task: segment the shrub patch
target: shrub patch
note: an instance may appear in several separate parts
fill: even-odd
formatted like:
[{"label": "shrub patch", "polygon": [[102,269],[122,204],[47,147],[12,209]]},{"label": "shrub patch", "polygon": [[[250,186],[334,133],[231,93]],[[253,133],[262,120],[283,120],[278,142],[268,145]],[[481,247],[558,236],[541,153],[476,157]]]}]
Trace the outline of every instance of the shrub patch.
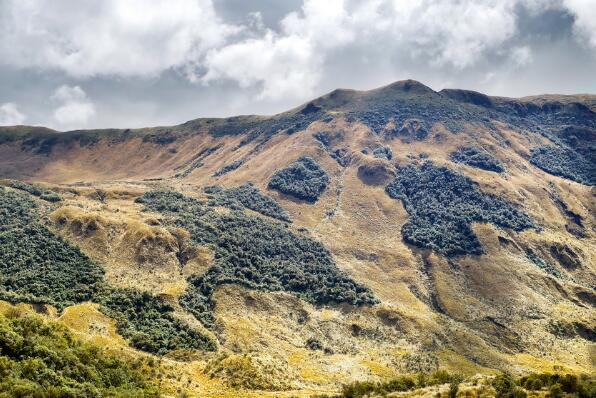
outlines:
[{"label": "shrub patch", "polygon": [[472,167],[478,168],[489,171],[493,171],[501,174],[505,169],[499,160],[486,151],[476,147],[461,147],[450,154],[451,160],[457,163],[462,163]]},{"label": "shrub patch", "polygon": [[287,222],[292,222],[287,212],[283,209],[279,203],[269,196],[264,194],[250,182],[248,182],[240,186],[228,189],[218,186],[205,187],[204,192],[210,195],[209,205],[229,207],[229,208],[239,210],[247,208],[273,218]]},{"label": "shrub patch", "polygon": [[402,200],[410,218],[402,228],[403,239],[408,243],[421,247],[431,249],[448,256],[468,254],[482,254],[483,250],[471,227],[471,222],[484,222],[519,231],[532,227],[533,223],[527,215],[517,208],[493,195],[482,193],[471,179],[444,167],[440,167],[426,161],[422,166],[411,165],[396,168],[396,179],[386,187],[387,194],[392,198]]},{"label": "shrub patch", "polygon": [[103,269],[75,247],[39,223],[35,203],[27,195],[8,191],[0,186],[0,298],[12,302],[45,303],[55,305],[60,311],[67,306],[86,301],[93,301],[102,304],[101,311],[116,319],[118,332],[130,341],[134,347],[158,354],[181,348],[215,350],[215,343],[172,316],[173,309],[158,298],[149,294],[130,289],[115,289],[105,285]]},{"label": "shrub patch", "polygon": [[550,174],[572,180],[587,185],[596,185],[596,160],[584,157],[583,155],[569,148],[550,145],[545,145],[531,149],[531,155],[530,162],[541,169]]},{"label": "shrub patch", "polygon": [[304,200],[311,202],[315,202],[327,187],[330,181],[328,174],[310,157],[303,156],[285,168],[277,171],[271,178],[268,185],[268,188],[277,190],[282,193]]}]

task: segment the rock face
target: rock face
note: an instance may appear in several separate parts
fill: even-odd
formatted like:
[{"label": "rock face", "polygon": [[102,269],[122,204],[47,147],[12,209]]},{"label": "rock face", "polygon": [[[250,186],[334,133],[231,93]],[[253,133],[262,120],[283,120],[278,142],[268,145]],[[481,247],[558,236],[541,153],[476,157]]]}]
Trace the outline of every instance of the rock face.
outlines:
[{"label": "rock face", "polygon": [[[594,310],[596,278],[596,210],[593,196],[596,126],[596,96],[548,96],[511,99],[457,89],[437,92],[415,81],[402,81],[371,91],[338,90],[287,112],[269,117],[245,116],[223,119],[200,119],[165,128],[57,132],[39,127],[0,127],[0,173],[4,203],[0,203],[0,253],[19,253],[20,264],[0,264],[3,299],[72,308],[93,308],[115,319],[120,343],[175,359],[177,368],[218,387],[330,391],[342,383],[359,379],[384,379],[401,372],[430,371],[442,368],[471,374],[498,370],[567,369],[590,372],[595,327]],[[57,270],[46,260],[52,256],[31,240],[44,238],[82,258],[80,264],[93,268],[94,278],[64,280],[64,275],[84,270],[62,255],[66,268]],[[22,194],[38,213],[17,212]],[[24,227],[5,220],[20,220],[35,227],[35,236],[22,233]],[[56,291],[41,278],[40,267],[50,269]],[[70,290],[98,286],[92,293],[77,296]]]}]

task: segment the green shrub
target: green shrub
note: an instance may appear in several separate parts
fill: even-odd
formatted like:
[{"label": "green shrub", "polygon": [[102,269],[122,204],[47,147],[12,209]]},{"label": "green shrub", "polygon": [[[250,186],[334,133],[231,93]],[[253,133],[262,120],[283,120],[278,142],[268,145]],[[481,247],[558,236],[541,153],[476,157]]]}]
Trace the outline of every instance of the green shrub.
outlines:
[{"label": "green shrub", "polygon": [[142,292],[132,289],[119,289],[111,288],[105,290],[96,300],[101,303],[101,311],[116,320],[118,333],[128,339],[133,347],[145,351],[161,355],[176,349],[195,349],[213,351],[217,348],[215,342],[206,336],[202,335],[184,323],[173,316],[173,308],[161,299],[146,292]]},{"label": "green shrub", "polygon": [[62,197],[52,191],[46,190],[38,186],[26,183],[22,181],[17,180],[13,180],[9,185],[10,187],[24,191],[33,195],[39,197],[44,200],[51,202],[57,202],[62,200]]},{"label": "green shrub", "polygon": [[144,204],[146,209],[163,213],[171,217],[170,224],[189,230],[193,242],[198,245],[210,245],[215,251],[215,264],[203,274],[189,277],[189,288],[180,298],[181,304],[207,326],[212,326],[213,320],[211,296],[219,284],[238,284],[252,289],[290,292],[312,303],[319,304],[333,303],[372,304],[378,302],[366,287],[354,281],[338,269],[329,251],[320,243],[308,237],[293,232],[284,224],[257,217],[248,216],[237,210],[225,215],[216,212],[204,202],[175,192],[161,191],[152,191],[145,194],[136,201]]},{"label": "green shrub", "polygon": [[505,171],[505,170],[501,162],[485,150],[475,147],[461,147],[450,154],[450,157],[454,162],[461,163],[474,167],[490,171],[501,173]]},{"label": "green shrub", "polygon": [[436,166],[431,162],[426,162],[421,166],[412,165],[396,168],[396,179],[385,188],[388,196],[402,201],[410,217],[402,229],[403,240],[413,245],[434,250],[448,256],[483,253],[482,247],[471,227],[471,222],[484,222],[519,231],[532,227],[533,223],[527,215],[517,208],[493,195],[482,193],[470,179],[445,167]]},{"label": "green shrub", "polygon": [[54,322],[45,322],[38,317],[33,315],[8,319],[0,314],[0,397],[130,397],[159,397],[158,392],[149,382],[146,374],[140,370],[138,363],[131,363],[107,354],[99,348],[79,341],[66,327]]},{"label": "green shrub", "polygon": [[278,171],[272,176],[269,182],[268,187],[297,198],[311,202],[315,202],[326,188],[330,180],[326,172],[310,157],[303,156],[285,168]]},{"label": "green shrub", "polygon": [[22,181],[16,180],[14,180],[10,182],[9,186],[12,188],[21,190],[29,193],[32,195],[40,197],[44,192],[43,189],[37,186]]},{"label": "green shrub", "polygon": [[561,396],[562,393],[573,394],[581,398],[593,397],[596,396],[596,378],[590,376],[584,375],[577,376],[572,374],[544,373],[534,373],[523,376],[519,379],[519,384],[526,389],[535,391],[547,388],[552,396]]},{"label": "green shrub", "polygon": [[12,302],[17,294],[23,301],[49,303],[61,308],[74,303],[91,300],[103,278],[103,269],[93,262],[79,250],[51,232],[37,221],[36,205],[29,197],[1,189],[0,194],[0,256],[0,294],[5,295],[9,293]]},{"label": "green shrub", "polygon": [[278,219],[282,221],[291,222],[289,215],[274,199],[264,194],[250,182],[248,182],[240,186],[228,189],[224,189],[220,186],[205,187],[204,192],[211,195],[209,205],[223,206],[239,210],[243,208],[247,208],[267,216]]},{"label": "green shrub", "polygon": [[527,395],[525,391],[517,386],[515,379],[508,373],[504,373],[499,375],[492,380],[492,385],[496,392],[496,398],[525,398]]},{"label": "green shrub", "polygon": [[62,200],[62,197],[54,192],[47,191],[41,195],[40,198],[41,199],[53,203],[58,202]]},{"label": "green shrub", "polygon": [[210,350],[215,349],[215,343],[172,316],[173,309],[154,296],[134,290],[114,289],[105,285],[103,269],[85,255],[81,251],[50,231],[37,221],[36,205],[29,196],[0,188],[0,278],[0,298],[12,302],[46,303],[54,305],[60,310],[67,306],[86,301],[94,301],[102,304],[102,311],[117,320],[118,332],[130,341],[134,347],[161,355],[171,350],[184,348]]},{"label": "green shrub", "polygon": [[550,174],[568,179],[588,185],[596,185],[596,162],[594,158],[586,157],[573,149],[559,146],[546,145],[531,149],[531,155],[530,162],[541,169]]}]

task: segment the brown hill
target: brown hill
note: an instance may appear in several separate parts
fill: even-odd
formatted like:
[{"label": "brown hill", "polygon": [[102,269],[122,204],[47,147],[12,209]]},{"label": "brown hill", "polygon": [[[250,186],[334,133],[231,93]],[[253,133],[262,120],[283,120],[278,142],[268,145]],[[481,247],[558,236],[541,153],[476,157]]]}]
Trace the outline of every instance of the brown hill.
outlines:
[{"label": "brown hill", "polygon": [[[57,204],[37,199],[48,216],[44,222],[52,232],[64,237],[105,269],[106,283],[119,288],[136,288],[166,299],[179,319],[217,342],[217,353],[202,354],[174,351],[166,355],[190,379],[201,380],[197,394],[232,386],[261,390],[333,391],[340,383],[365,379],[385,379],[398,373],[449,369],[467,374],[540,370],[593,371],[596,358],[596,300],[595,177],[596,96],[540,96],[517,99],[494,97],[461,89],[436,92],[416,81],[402,81],[371,91],[338,90],[280,115],[193,120],[177,126],[140,129],[57,132],[38,127],[0,127],[0,177],[36,183],[63,196]],[[103,317],[92,304],[69,306],[61,317],[76,330],[99,341],[93,322],[77,320]],[[172,188],[188,197],[150,195],[146,192]],[[103,333],[103,343],[126,344],[120,336]],[[232,190],[250,181],[255,189]],[[281,233],[285,240],[275,247],[272,242]],[[241,252],[230,246],[243,244]]]}]

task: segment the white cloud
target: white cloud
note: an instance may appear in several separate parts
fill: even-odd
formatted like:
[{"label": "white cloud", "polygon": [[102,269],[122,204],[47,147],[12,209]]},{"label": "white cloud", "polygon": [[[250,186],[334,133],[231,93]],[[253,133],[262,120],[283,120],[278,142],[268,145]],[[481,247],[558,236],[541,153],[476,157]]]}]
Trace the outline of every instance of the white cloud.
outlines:
[{"label": "white cloud", "polygon": [[455,1],[451,0],[372,0],[367,2],[336,0],[327,1],[305,0],[301,12],[292,12],[282,20],[280,32],[267,31],[263,36],[213,49],[208,54],[204,63],[207,73],[200,79],[206,83],[220,79],[237,80],[241,86],[262,84],[261,98],[277,99],[289,97],[298,98],[307,98],[319,84],[325,60],[333,51],[353,45],[363,47],[381,47],[387,49],[387,53],[398,51],[412,57],[420,57],[439,66],[447,64],[457,68],[473,66],[487,51],[498,48],[516,32],[514,1],[474,0]]},{"label": "white cloud", "polygon": [[[55,69],[84,80],[98,76],[121,77],[156,77],[166,70],[177,69],[191,81],[211,84],[222,80],[236,82],[241,88],[258,87],[260,100],[307,99],[316,92],[338,53],[356,54],[358,59],[369,59],[370,73],[375,73],[376,64],[390,65],[395,75],[422,66],[437,70],[461,73],[495,57],[522,67],[532,62],[532,47],[519,44],[519,10],[522,5],[535,16],[548,9],[566,10],[574,16],[574,28],[578,37],[596,49],[596,8],[591,0],[304,0],[301,9],[290,12],[281,19],[275,29],[265,27],[259,11],[248,15],[243,26],[223,22],[210,0],[107,0],[98,2],[93,0],[4,0],[0,6],[0,63],[19,68]],[[264,4],[256,2],[255,9]]]},{"label": "white cloud", "polygon": [[527,46],[522,46],[518,47],[514,47],[510,53],[510,58],[513,64],[518,67],[522,67],[527,65],[531,63],[533,59],[532,52],[531,48]]},{"label": "white cloud", "polygon": [[16,104],[8,102],[0,105],[0,126],[6,126],[21,125],[26,120],[26,116],[18,110]]},{"label": "white cloud", "polygon": [[235,28],[222,23],[216,15],[210,0],[111,0],[99,1],[91,0],[57,1],[33,0],[5,0],[1,10],[4,14],[0,45],[0,62],[25,67],[56,68],[76,77],[85,77],[97,75],[142,76],[154,76],[166,69],[185,66],[190,62],[196,62],[206,50],[220,44]]},{"label": "white cloud", "polygon": [[575,22],[574,27],[577,34],[596,50],[596,2],[593,0],[563,0],[564,5],[575,17]]},{"label": "white cloud", "polygon": [[51,99],[60,105],[55,109],[53,116],[60,126],[66,128],[78,128],[85,127],[88,123],[95,115],[95,109],[94,105],[87,97],[86,93],[78,86],[70,86],[64,85],[56,89]]}]

